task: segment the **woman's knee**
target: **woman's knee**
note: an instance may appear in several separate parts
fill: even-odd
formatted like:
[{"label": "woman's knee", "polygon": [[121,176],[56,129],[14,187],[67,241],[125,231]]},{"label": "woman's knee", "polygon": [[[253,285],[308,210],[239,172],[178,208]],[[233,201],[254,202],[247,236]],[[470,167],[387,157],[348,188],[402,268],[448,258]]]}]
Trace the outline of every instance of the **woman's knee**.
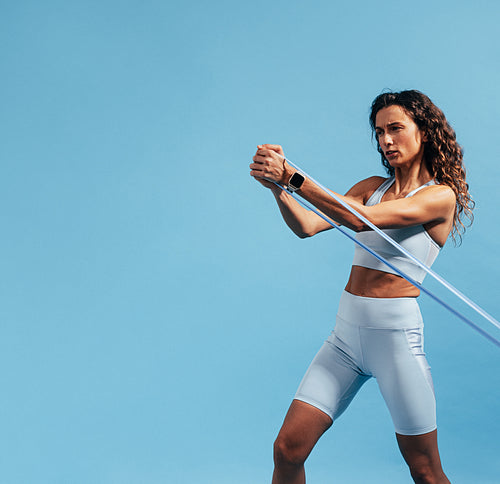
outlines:
[{"label": "woman's knee", "polygon": [[332,420],[327,414],[313,406],[298,400],[294,400],[291,405],[288,412],[283,425],[274,444],[274,460],[277,465],[302,466],[311,451],[321,436],[332,424]]},{"label": "woman's knee", "polygon": [[433,466],[426,462],[421,461],[409,464],[410,473],[415,483],[420,484],[432,484],[437,483],[435,472]]},{"label": "woman's knee", "polygon": [[396,434],[398,443],[403,456],[408,465],[412,477],[415,483],[420,484],[440,484],[449,483],[442,469],[437,443],[437,431],[435,430],[426,434],[411,436]]},{"label": "woman's knee", "polygon": [[276,465],[285,465],[298,467],[303,465],[309,453],[305,446],[300,441],[287,436],[280,434],[274,443],[274,461]]}]

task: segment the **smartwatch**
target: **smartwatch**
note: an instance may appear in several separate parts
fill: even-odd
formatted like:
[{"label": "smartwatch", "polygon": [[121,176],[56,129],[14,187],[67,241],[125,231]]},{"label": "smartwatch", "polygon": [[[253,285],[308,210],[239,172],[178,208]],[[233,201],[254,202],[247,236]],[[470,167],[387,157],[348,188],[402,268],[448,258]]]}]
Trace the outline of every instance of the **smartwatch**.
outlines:
[{"label": "smartwatch", "polygon": [[300,189],[305,179],[305,177],[301,174],[299,172],[295,172],[291,177],[288,183],[287,184],[287,190],[292,193]]}]

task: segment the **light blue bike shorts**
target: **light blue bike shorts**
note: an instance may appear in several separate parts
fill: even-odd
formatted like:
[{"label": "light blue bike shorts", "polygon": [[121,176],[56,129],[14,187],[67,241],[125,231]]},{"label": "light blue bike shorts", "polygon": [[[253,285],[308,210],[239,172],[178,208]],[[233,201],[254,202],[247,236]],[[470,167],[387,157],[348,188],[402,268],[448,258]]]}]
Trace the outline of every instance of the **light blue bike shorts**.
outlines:
[{"label": "light blue bike shorts", "polygon": [[341,298],[334,330],[318,352],[307,371],[294,398],[305,402],[321,410],[335,421],[344,411],[363,384],[371,377],[375,378],[391,415],[396,432],[403,435],[420,435],[436,429],[436,409],[434,391],[430,370],[423,348],[423,322],[416,298],[369,298],[353,295],[344,291]]}]

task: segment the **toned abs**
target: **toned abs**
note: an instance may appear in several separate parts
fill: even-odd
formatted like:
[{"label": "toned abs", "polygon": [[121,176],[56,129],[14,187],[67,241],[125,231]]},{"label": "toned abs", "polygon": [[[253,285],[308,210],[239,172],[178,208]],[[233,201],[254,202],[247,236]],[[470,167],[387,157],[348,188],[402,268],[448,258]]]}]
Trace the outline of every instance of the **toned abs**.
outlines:
[{"label": "toned abs", "polygon": [[345,290],[352,294],[365,297],[387,298],[408,297],[416,297],[420,294],[420,290],[400,276],[371,269],[358,266],[352,266],[350,276],[347,284]]}]

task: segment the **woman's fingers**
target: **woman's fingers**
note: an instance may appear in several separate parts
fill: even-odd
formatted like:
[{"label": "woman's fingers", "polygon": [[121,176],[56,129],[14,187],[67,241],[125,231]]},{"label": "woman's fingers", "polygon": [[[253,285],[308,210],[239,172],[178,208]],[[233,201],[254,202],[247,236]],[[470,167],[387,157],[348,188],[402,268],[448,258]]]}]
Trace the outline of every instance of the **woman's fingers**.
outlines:
[{"label": "woman's fingers", "polygon": [[280,160],[282,162],[284,155],[281,154],[274,150],[265,148],[261,148],[257,150],[256,155],[262,156],[265,157],[272,159]]},{"label": "woman's fingers", "polygon": [[283,149],[281,145],[269,144],[264,144],[262,145],[258,145],[258,148],[262,148],[274,151],[275,152],[280,154],[280,155],[284,156],[284,154]]},{"label": "woman's fingers", "polygon": [[263,177],[264,175],[264,163],[254,162],[249,165],[250,170],[250,175],[254,177]]},{"label": "woman's fingers", "polygon": [[265,166],[263,163],[253,162],[255,163],[251,163],[249,166],[251,170],[262,170],[266,167]]},{"label": "woman's fingers", "polygon": [[268,160],[268,157],[266,155],[260,154],[257,153],[252,159],[252,160],[256,162],[263,163],[267,160]]},{"label": "woman's fingers", "polygon": [[251,176],[263,178],[274,181],[279,183],[283,176],[284,166],[282,153],[283,153],[281,146],[267,144],[265,145],[258,145],[256,154],[252,158],[253,162],[250,166],[251,172],[250,171]]},{"label": "woman's fingers", "polygon": [[262,163],[266,165],[270,165],[283,166],[283,157],[271,150],[258,150],[252,159],[256,162]]}]

